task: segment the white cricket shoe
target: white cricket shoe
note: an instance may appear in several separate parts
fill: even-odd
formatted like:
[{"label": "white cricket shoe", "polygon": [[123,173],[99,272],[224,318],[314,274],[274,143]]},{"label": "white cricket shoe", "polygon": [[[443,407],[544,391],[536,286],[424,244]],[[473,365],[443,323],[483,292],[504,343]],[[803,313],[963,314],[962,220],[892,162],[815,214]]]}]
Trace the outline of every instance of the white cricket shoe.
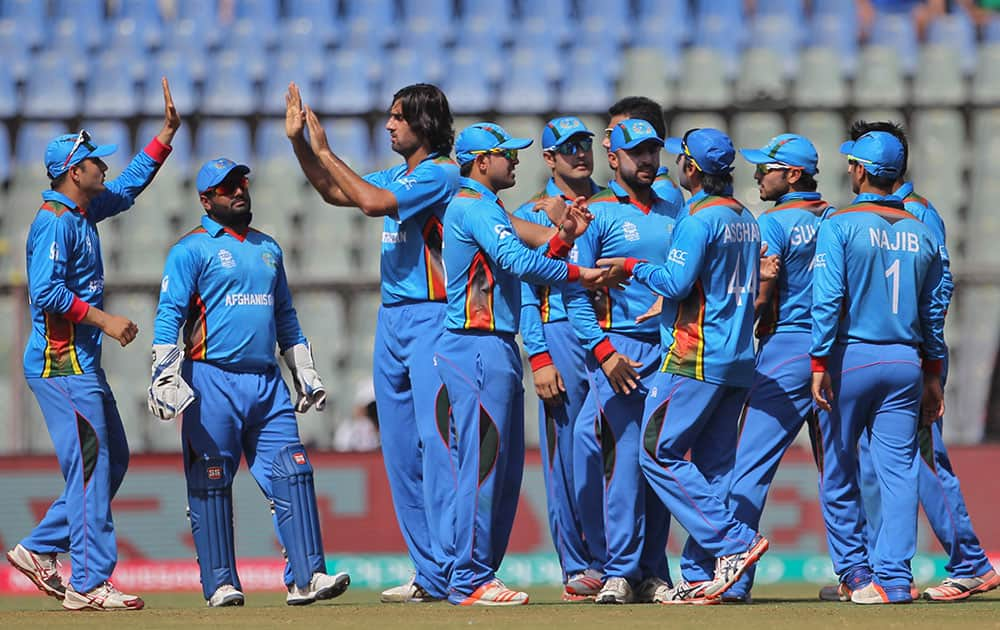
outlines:
[{"label": "white cricket shoe", "polygon": [[636,603],[653,603],[657,592],[665,588],[669,590],[670,586],[667,582],[655,576],[651,576],[641,581],[634,591],[634,595]]},{"label": "white cricket shoe", "polygon": [[568,601],[580,601],[594,598],[599,592],[603,585],[603,574],[593,569],[588,568],[584,571],[570,576],[564,587],[563,600]]},{"label": "white cricket shoe", "polygon": [[6,556],[10,564],[34,583],[38,589],[50,596],[62,601],[65,597],[66,587],[58,570],[57,554],[38,554],[29,550],[19,543],[14,548],[7,552]]},{"label": "white cricket shoe", "polygon": [[244,594],[231,585],[225,584],[216,589],[216,590],[206,603],[210,607],[217,607],[240,606],[244,606]]},{"label": "white cricket shoe", "polygon": [[710,605],[722,603],[720,599],[708,599],[704,593],[712,581],[705,581],[690,583],[682,579],[673,589],[665,585],[656,591],[653,597],[655,603],[667,605]]},{"label": "white cricket shoe", "polygon": [[507,588],[501,580],[495,578],[481,585],[469,596],[458,604],[462,606],[477,606],[500,607],[524,605],[530,601],[527,593]]},{"label": "white cricket shoe", "polygon": [[769,541],[758,533],[745,551],[716,558],[716,568],[714,578],[705,588],[704,594],[709,599],[715,599],[721,597],[732,585],[736,583],[746,570],[758,561],[767,550],[769,546]]},{"label": "white cricket shoe", "polygon": [[106,581],[86,593],[79,593],[70,585],[66,586],[65,597],[62,604],[64,609],[77,611],[82,610],[116,611],[121,610],[141,610],[144,606],[144,602],[139,596],[121,593],[110,581]]},{"label": "white cricket shoe", "polygon": [[295,583],[288,587],[288,594],[286,598],[286,605],[307,605],[319,600],[332,599],[344,593],[350,584],[350,576],[346,573],[342,572],[332,576],[324,573],[316,572],[312,577],[306,589],[299,589]]},{"label": "white cricket shoe", "polygon": [[595,598],[595,603],[600,604],[626,604],[634,602],[634,597],[632,589],[627,579],[620,577],[608,577],[602,588]]},{"label": "white cricket shoe", "polygon": [[415,574],[408,582],[382,591],[380,595],[380,601],[383,603],[423,603],[440,601],[439,599],[431,595],[421,586],[414,581]]}]

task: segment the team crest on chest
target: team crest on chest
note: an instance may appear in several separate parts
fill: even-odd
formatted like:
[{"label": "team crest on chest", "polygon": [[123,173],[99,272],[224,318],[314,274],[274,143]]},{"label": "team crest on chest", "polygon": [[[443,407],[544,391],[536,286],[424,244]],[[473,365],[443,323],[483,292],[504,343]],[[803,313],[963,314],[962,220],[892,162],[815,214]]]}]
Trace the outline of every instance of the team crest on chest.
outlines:
[{"label": "team crest on chest", "polygon": [[220,249],[218,252],[218,256],[221,264],[223,268],[232,268],[236,266],[236,262],[232,254],[228,250],[224,249]]},{"label": "team crest on chest", "polygon": [[637,226],[631,222],[627,221],[623,225],[623,230],[624,236],[626,240],[631,242],[640,240],[640,235]]},{"label": "team crest on chest", "polygon": [[273,254],[269,252],[264,252],[262,255],[262,260],[267,266],[272,268],[276,268],[276,260]]}]

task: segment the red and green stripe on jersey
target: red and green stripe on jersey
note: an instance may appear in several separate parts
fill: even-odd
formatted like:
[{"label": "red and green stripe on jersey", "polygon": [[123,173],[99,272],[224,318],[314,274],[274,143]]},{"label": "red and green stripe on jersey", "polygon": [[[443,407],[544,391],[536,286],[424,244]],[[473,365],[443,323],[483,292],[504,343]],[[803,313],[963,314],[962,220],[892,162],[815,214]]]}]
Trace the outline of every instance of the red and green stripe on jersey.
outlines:
[{"label": "red and green stripe on jersey", "polygon": [[75,341],[76,325],[61,315],[44,313],[45,338],[46,344],[44,352],[44,365],[42,374],[43,378],[84,374],[79,362]]},{"label": "red and green stripe on jersey", "polygon": [[487,257],[484,252],[480,251],[475,254],[470,265],[465,288],[465,317],[464,328],[491,331],[495,330],[494,298],[495,278]]},{"label": "red and green stripe on jersey", "polygon": [[205,360],[207,356],[207,311],[206,306],[200,294],[194,293],[191,298],[184,328],[185,356],[190,359],[197,360]]},{"label": "red and green stripe on jersey", "polygon": [[424,246],[424,262],[428,293],[427,297],[429,301],[446,301],[446,280],[442,256],[443,238],[443,226],[441,220],[436,215],[430,215],[424,225],[422,231]]},{"label": "red and green stripe on jersey", "polygon": [[661,371],[675,374],[704,381],[705,322],[706,302],[704,288],[700,279],[695,283],[687,297],[679,303],[673,327],[674,339],[667,351]]}]

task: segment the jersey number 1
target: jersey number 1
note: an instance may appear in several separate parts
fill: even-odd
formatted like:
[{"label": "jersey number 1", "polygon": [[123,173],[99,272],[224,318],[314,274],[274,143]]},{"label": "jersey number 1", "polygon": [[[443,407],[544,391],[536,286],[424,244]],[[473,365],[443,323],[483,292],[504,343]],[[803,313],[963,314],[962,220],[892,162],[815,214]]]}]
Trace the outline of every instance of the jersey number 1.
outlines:
[{"label": "jersey number 1", "polygon": [[892,314],[898,314],[899,300],[900,268],[900,260],[896,259],[887,269],[884,276],[892,279]]}]

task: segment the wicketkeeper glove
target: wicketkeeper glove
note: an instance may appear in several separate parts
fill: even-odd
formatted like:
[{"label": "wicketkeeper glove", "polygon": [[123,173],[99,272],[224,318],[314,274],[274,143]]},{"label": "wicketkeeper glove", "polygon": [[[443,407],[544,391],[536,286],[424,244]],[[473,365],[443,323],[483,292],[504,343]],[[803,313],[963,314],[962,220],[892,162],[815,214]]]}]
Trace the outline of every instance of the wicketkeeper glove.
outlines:
[{"label": "wicketkeeper glove", "polygon": [[148,407],[152,414],[163,420],[170,420],[183,412],[196,398],[190,386],[185,382],[180,373],[182,355],[178,346],[166,344],[155,344],[152,350],[152,381],[148,391]]},{"label": "wicketkeeper glove", "polygon": [[327,392],[315,368],[310,344],[296,344],[282,353],[285,363],[291,371],[297,395],[295,409],[296,413],[304,413],[314,405],[317,411],[322,411],[325,407]]}]

